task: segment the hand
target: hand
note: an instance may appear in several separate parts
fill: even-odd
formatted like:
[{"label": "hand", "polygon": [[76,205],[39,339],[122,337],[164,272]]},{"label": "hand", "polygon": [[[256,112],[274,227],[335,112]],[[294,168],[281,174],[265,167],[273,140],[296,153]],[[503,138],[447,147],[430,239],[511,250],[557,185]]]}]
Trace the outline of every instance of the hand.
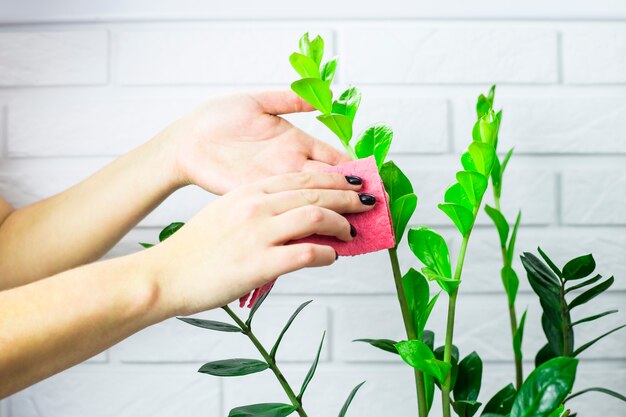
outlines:
[{"label": "hand", "polygon": [[357,191],[362,186],[350,184],[344,176],[334,173],[299,173],[277,176],[240,187],[207,206],[167,240],[143,252],[148,257],[145,261],[154,271],[159,291],[170,315],[191,314],[224,305],[286,273],[306,267],[329,265],[336,260],[336,252],[329,246],[308,243],[285,244],[290,241],[314,234],[334,236],[345,241],[351,241],[351,226],[341,214],[367,211],[373,207],[362,204]]},{"label": "hand", "polygon": [[349,157],[331,146],[314,138],[277,115],[314,110],[311,106],[291,91],[276,91],[233,95],[214,98],[205,103],[197,109],[168,128],[161,135],[175,146],[175,171],[181,185],[195,184],[215,194],[223,194],[240,185],[262,179],[272,175],[305,171],[319,171],[327,166],[350,161]]}]

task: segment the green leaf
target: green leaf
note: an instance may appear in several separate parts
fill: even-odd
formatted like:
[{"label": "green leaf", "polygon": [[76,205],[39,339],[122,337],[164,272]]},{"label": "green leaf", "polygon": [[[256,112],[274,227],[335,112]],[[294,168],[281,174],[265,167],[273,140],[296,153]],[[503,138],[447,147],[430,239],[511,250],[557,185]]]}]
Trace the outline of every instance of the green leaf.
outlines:
[{"label": "green leaf", "polygon": [[509,305],[514,305],[519,286],[519,279],[514,269],[508,266],[504,266],[501,270],[501,277],[503,285],[509,301]]},{"label": "green leaf", "polygon": [[310,300],[301,304],[294,312],[288,320],[279,335],[276,341],[271,350],[270,355],[273,359],[276,357],[276,353],[284,335],[300,312],[314,300]]},{"label": "green leaf", "polygon": [[509,384],[499,391],[488,401],[483,410],[481,416],[484,416],[489,413],[504,416],[509,414],[511,410],[513,404],[517,393],[513,385]]},{"label": "green leaf", "polygon": [[576,359],[564,357],[558,357],[548,361],[534,370],[528,377],[520,389],[512,407],[510,417],[546,417],[561,405],[572,388],[576,374],[576,369],[578,362]]},{"label": "green leaf", "polygon": [[414,193],[413,188],[408,178],[393,161],[389,161],[383,164],[379,172],[384,184],[386,192],[389,194],[389,201],[393,202],[405,195]]},{"label": "green leaf", "polygon": [[568,288],[565,292],[566,294],[570,292],[584,287],[592,284],[602,279],[602,276],[598,274],[598,275],[572,287]]},{"label": "green leaf", "polygon": [[159,235],[159,241],[161,242],[167,239],[168,238],[180,229],[185,224],[182,222],[173,222],[162,230]]},{"label": "green leaf", "polygon": [[318,35],[311,41],[309,39],[309,34],[305,33],[300,39],[299,44],[299,48],[301,53],[309,57],[319,66],[323,57],[324,47],[324,42],[322,38]]},{"label": "green leaf", "polygon": [[[562,318],[559,317],[558,322],[551,322],[545,312],[542,314],[541,321],[542,327],[553,353],[557,354],[557,356],[564,356],[564,348],[563,329],[569,327],[570,319],[570,315],[567,311],[566,318],[566,323],[563,323]],[[569,335],[568,339],[569,343],[568,350],[569,352],[573,351],[574,345],[574,333],[570,326],[568,331]]]},{"label": "green leaf", "polygon": [[396,248],[397,248],[402,238],[407,225],[417,206],[417,196],[414,194],[408,194],[392,202],[390,206],[390,210],[392,218],[394,230],[394,234],[396,241]]},{"label": "green leaf", "polygon": [[318,78],[305,78],[291,83],[291,89],[299,96],[318,110],[325,114],[330,113],[332,108],[332,93],[327,83]]},{"label": "green leaf", "polygon": [[426,344],[429,349],[434,350],[434,343],[435,335],[433,331],[428,330],[424,330],[421,335],[419,339],[424,343]]},{"label": "green leaf", "polygon": [[573,352],[573,357],[577,356],[584,351],[603,338],[625,327],[626,327],[626,325],[621,325],[607,332],[588,342],[581,346]]},{"label": "green leaf", "polygon": [[242,332],[241,328],[230,324],[217,321],[200,319],[195,318],[177,317],[177,319],[194,326],[206,329],[219,331],[226,332]]},{"label": "green leaf", "polygon": [[411,228],[408,233],[408,240],[410,249],[415,255],[424,265],[433,270],[439,275],[446,278],[452,278],[449,251],[446,243],[442,236],[431,229],[424,227],[418,228]]},{"label": "green leaf", "polygon": [[492,109],[493,105],[493,101],[495,93],[495,85],[493,85],[490,90],[487,96],[481,94],[478,99],[476,106],[477,116],[480,118],[486,114]]},{"label": "green leaf", "polygon": [[437,282],[440,287],[450,295],[455,292],[460,285],[461,281],[451,278],[447,278],[440,275],[428,267],[422,268],[422,273],[426,276],[428,280]]},{"label": "green leaf", "polygon": [[352,124],[360,104],[361,98],[361,94],[359,90],[355,87],[350,87],[343,92],[338,99],[335,100],[332,105],[332,113],[346,116],[350,120],[350,124]]},{"label": "green leaf", "polygon": [[461,417],[471,417],[477,412],[480,407],[482,403],[481,402],[460,400],[452,402],[452,406],[457,415]]},{"label": "green leaf", "polygon": [[453,392],[455,401],[464,401],[475,402],[478,398],[481,385],[483,365],[482,361],[478,354],[474,351],[465,357],[459,364],[459,370],[455,386]]},{"label": "green leaf", "polygon": [[526,316],[527,314],[527,309],[523,314],[519,322],[518,327],[513,336],[513,347],[514,353],[516,358],[522,358],[522,346],[524,329]]},{"label": "green leaf", "polygon": [[609,288],[614,282],[614,277],[610,277],[610,278],[600,283],[584,292],[572,300],[568,305],[569,310],[570,310],[589,301]]},{"label": "green leaf", "polygon": [[[451,364],[450,377],[450,389],[453,390],[456,384],[459,369],[458,365],[459,359],[459,351],[457,346],[453,344],[451,348]],[[440,346],[433,351],[435,358],[441,361],[444,361],[445,351],[445,346]],[[436,380],[437,387],[441,388],[441,384]]]},{"label": "green leaf", "polygon": [[619,311],[617,310],[610,310],[595,315],[589,316],[572,323],[571,326],[573,326],[584,323],[596,320],[605,316],[616,313]]},{"label": "green leaf", "polygon": [[301,401],[304,394],[307,388],[315,373],[319,360],[319,359],[323,345],[326,332],[324,332],[321,341],[315,358],[307,374],[304,379],[299,393],[297,398]]},{"label": "green leaf", "polygon": [[507,221],[500,211],[486,204],[484,208],[487,214],[492,220],[497,230],[499,235],[501,248],[506,248],[509,232],[509,225]]},{"label": "green leaf", "polygon": [[365,338],[361,339],[356,339],[352,342],[362,342],[367,343],[375,347],[388,352],[398,354],[398,352],[395,347],[396,341],[388,339],[370,339]]},{"label": "green leaf", "polygon": [[537,249],[539,253],[546,263],[555,274],[559,277],[563,277],[562,273],[560,270],[548,256],[539,246]]},{"label": "green leaf", "polygon": [[424,380],[424,389],[426,400],[427,410],[429,411],[431,410],[434,398],[435,384],[434,379],[431,375],[423,374]]},{"label": "green leaf", "polygon": [[592,254],[587,254],[573,259],[566,263],[563,269],[563,277],[567,280],[574,280],[584,278],[588,276],[595,270],[596,264]]},{"label": "green leaf", "polygon": [[521,219],[521,209],[518,213],[511,236],[509,242],[507,250],[507,260],[509,264],[512,264],[513,257],[517,234]]},{"label": "green leaf", "polygon": [[478,170],[470,153],[468,149],[467,151],[466,151],[462,154],[461,158],[461,162],[464,169],[464,170],[471,171],[478,171]]},{"label": "green leaf", "polygon": [[238,407],[231,410],[228,417],[284,417],[288,416],[294,412],[297,409],[291,405],[278,403],[263,403],[261,404],[255,404]]},{"label": "green leaf", "polygon": [[302,78],[320,78],[320,74],[319,67],[311,58],[299,53],[295,52],[290,55],[289,60],[291,65]]},{"label": "green leaf", "polygon": [[496,113],[491,109],[484,115],[478,119],[473,128],[472,133],[473,140],[479,143],[485,143],[490,145],[495,149],[497,145],[497,139],[501,116],[501,112]]},{"label": "green leaf", "polygon": [[234,358],[236,359],[230,359],[210,362],[203,365],[198,371],[198,372],[212,375],[225,377],[236,376],[241,376],[261,372],[269,368],[269,365],[265,362],[253,359]]},{"label": "green leaf", "polygon": [[457,227],[459,231],[464,237],[468,235],[472,229],[474,222],[474,217],[472,212],[466,208],[460,205],[451,203],[442,203],[438,204],[438,208],[444,212],[453,222]]},{"label": "green leaf", "polygon": [[474,207],[478,206],[487,188],[488,182],[487,178],[483,175],[475,171],[461,171],[456,174],[457,180],[463,188],[469,200]]},{"label": "green leaf", "polygon": [[502,179],[501,165],[498,157],[496,153],[496,157],[494,159],[494,163],[492,167],[491,174],[491,178],[495,197],[499,198],[501,197]]},{"label": "green leaf", "polygon": [[393,131],[388,125],[382,124],[377,124],[367,128],[366,130],[362,132],[354,148],[358,158],[366,158],[373,155],[380,170],[384,162],[393,138]]},{"label": "green leaf", "polygon": [[254,304],[251,309],[248,317],[245,323],[248,328],[252,328],[252,321],[256,313],[270,293],[270,291],[268,291],[260,297],[259,298]]},{"label": "green leaf", "polygon": [[535,366],[536,368],[551,359],[557,357],[557,356],[553,351],[549,344],[546,344],[538,351],[535,357]]},{"label": "green leaf", "polygon": [[402,278],[402,285],[405,295],[408,307],[418,338],[422,335],[418,325],[423,315],[427,308],[429,301],[430,291],[428,282],[424,276],[413,268],[410,268]]},{"label": "green leaf", "polygon": [[592,387],[585,389],[572,394],[566,398],[564,402],[566,402],[580,395],[582,395],[588,392],[598,392],[606,394],[625,402],[626,402],[626,396],[606,388],[598,387]]},{"label": "green leaf", "polygon": [[521,257],[522,263],[527,273],[528,279],[531,286],[540,299],[541,304],[545,314],[546,314],[551,322],[556,324],[558,328],[562,327],[560,309],[561,309],[560,292],[560,281],[549,268],[531,253],[525,252]]},{"label": "green leaf", "polygon": [[473,211],[474,207],[463,187],[460,183],[456,182],[449,186],[445,192],[444,198],[444,202],[458,204],[466,208],[471,211]]},{"label": "green leaf", "polygon": [[318,116],[316,118],[329,128],[341,141],[347,145],[352,137],[353,132],[352,129],[352,122],[347,116],[339,114],[331,113],[333,114],[323,114]]},{"label": "green leaf", "polygon": [[[437,301],[441,292],[440,292],[431,298],[431,299],[428,304],[426,309],[422,315],[419,321],[417,326],[419,331],[422,335],[423,336],[425,332],[424,329],[428,319],[431,313],[433,308]],[[433,335],[433,344],[434,342],[434,333]]]},{"label": "green leaf", "polygon": [[322,66],[321,71],[321,79],[327,83],[330,86],[334,78],[336,72],[337,62],[337,58],[333,58],[327,62]]},{"label": "green leaf", "polygon": [[363,381],[354,388],[349,395],[344,404],[338,416],[339,417],[345,417],[345,416],[352,401],[357,392],[365,382],[366,381]]},{"label": "green leaf", "polygon": [[154,246],[154,244],[139,242],[140,245],[145,248],[149,248]]},{"label": "green leaf", "polygon": [[406,363],[416,369],[436,378],[442,383],[444,381],[452,365],[436,359],[433,353],[426,344],[418,340],[410,340],[408,341],[403,341],[396,344],[396,347],[401,356]]},{"label": "green leaf", "polygon": [[505,176],[504,175],[505,170],[512,155],[514,151],[514,148],[511,148],[507,153],[504,158],[501,164],[501,177]]},{"label": "green leaf", "polygon": [[[466,170],[474,170],[486,176],[489,176],[496,157],[493,146],[489,144],[480,142],[474,142],[469,145],[468,150],[469,154],[471,157],[472,163],[475,169],[470,169],[464,166]],[[470,164],[466,160],[466,163]]]}]

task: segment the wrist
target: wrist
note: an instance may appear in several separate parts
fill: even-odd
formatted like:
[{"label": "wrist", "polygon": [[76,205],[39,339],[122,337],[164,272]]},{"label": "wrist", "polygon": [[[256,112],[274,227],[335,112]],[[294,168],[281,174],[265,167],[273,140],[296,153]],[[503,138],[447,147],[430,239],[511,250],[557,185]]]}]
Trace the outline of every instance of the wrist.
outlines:
[{"label": "wrist", "polygon": [[145,169],[156,182],[161,190],[168,195],[181,188],[189,184],[180,172],[177,161],[177,150],[175,145],[171,139],[168,128],[138,148],[146,164]]}]

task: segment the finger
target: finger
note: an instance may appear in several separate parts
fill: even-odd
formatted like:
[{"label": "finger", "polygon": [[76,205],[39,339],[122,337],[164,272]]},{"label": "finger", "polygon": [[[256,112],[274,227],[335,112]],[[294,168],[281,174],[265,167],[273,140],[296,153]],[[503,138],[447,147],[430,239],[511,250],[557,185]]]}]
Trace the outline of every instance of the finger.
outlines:
[{"label": "finger", "polygon": [[277,91],[264,91],[251,93],[251,97],[259,104],[264,112],[269,114],[276,115],[312,111],[315,109],[291,90],[279,90]]},{"label": "finger", "polygon": [[376,201],[374,196],[370,194],[360,194],[355,191],[349,190],[306,189],[300,189],[270,194],[267,198],[267,202],[265,206],[275,215],[283,213],[296,208],[311,205],[328,209],[338,213],[359,213],[372,209]]},{"label": "finger", "polygon": [[331,246],[308,243],[300,243],[287,245],[280,247],[273,248],[272,259],[276,260],[272,263],[277,270],[275,271],[276,275],[281,275],[307,267],[317,267],[331,265],[337,260],[337,254]]},{"label": "finger", "polygon": [[315,234],[329,236],[333,236],[344,241],[351,241],[353,237],[352,227],[346,218],[339,214],[331,210],[320,207],[310,205],[296,208],[270,218],[270,225],[271,241],[275,244],[283,244],[289,241],[306,237]]},{"label": "finger", "polygon": [[275,176],[267,178],[258,182],[258,185],[264,193],[275,193],[285,191],[300,189],[333,189],[356,190],[361,189],[362,181],[359,177],[349,176],[347,177],[341,174],[335,173],[302,172],[300,173],[293,173]]},{"label": "finger", "polygon": [[350,162],[351,158],[346,154],[342,152],[330,145],[320,140],[313,138],[309,144],[309,158],[314,160],[332,165],[337,165],[337,164]]}]

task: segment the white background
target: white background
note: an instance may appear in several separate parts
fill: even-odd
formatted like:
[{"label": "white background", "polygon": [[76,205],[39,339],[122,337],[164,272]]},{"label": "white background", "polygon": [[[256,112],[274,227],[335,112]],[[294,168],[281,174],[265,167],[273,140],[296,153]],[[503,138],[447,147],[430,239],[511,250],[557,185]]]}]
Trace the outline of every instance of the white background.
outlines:
[{"label": "white background", "polygon": [[[0,193],[18,207],[62,190],[148,138],[207,97],[217,93],[263,88],[285,88],[295,78],[286,60],[304,31],[324,34],[329,49],[340,56],[339,87],[355,83],[365,93],[357,121],[359,128],[381,120],[393,124],[396,133],[393,158],[409,173],[420,200],[413,224],[434,226],[447,236],[454,254],[460,243],[445,217],[435,209],[459,164],[458,155],[469,143],[475,97],[497,82],[496,106],[505,108],[500,148],[517,147],[504,183],[503,208],[510,220],[521,207],[524,216],[517,247],[521,251],[534,251],[539,244],[560,263],[590,251],[596,255],[600,273],[617,277],[610,292],[591,303],[593,311],[621,308],[622,312],[577,330],[577,346],[626,320],[626,3],[622,1],[424,2],[393,0],[383,2],[334,1],[305,2],[110,1],[0,2],[0,130],[1,134]],[[350,341],[359,337],[402,338],[402,326],[385,252],[339,261],[334,267],[284,276],[258,317],[257,326],[261,338],[269,345],[292,310],[302,301],[315,299],[288,334],[279,358],[289,380],[297,386],[307,369],[324,328],[329,331],[318,372],[304,401],[312,416],[335,416],[349,390],[363,379],[368,381],[354,401],[350,416],[416,416],[410,370],[390,355]],[[243,336],[206,332],[171,320],[142,332],[91,360],[1,402],[2,417],[105,417],[225,416],[231,407],[254,402],[286,400],[269,373],[243,378],[221,380],[194,372],[205,361],[254,355]],[[497,234],[482,217],[471,241],[459,303],[456,342],[464,355],[476,349],[485,361],[482,401],[513,379],[506,307],[500,283]],[[584,353],[576,388],[600,385],[623,391],[626,386],[626,332],[622,331]],[[116,256],[138,250],[137,241],[154,241],[161,227],[174,220],[185,220],[213,197],[191,188],[178,192],[131,232],[108,256]],[[524,346],[527,374],[532,368],[532,358],[544,341],[539,322],[539,307],[518,264],[521,286],[517,309],[529,308]],[[571,402],[581,416],[620,417],[626,413],[624,403],[593,393]],[[310,114],[292,120],[330,142],[332,136]],[[445,300],[442,296],[429,325],[443,340]],[[403,268],[417,264],[408,252],[401,252]],[[575,316],[589,315],[584,307]]]}]

